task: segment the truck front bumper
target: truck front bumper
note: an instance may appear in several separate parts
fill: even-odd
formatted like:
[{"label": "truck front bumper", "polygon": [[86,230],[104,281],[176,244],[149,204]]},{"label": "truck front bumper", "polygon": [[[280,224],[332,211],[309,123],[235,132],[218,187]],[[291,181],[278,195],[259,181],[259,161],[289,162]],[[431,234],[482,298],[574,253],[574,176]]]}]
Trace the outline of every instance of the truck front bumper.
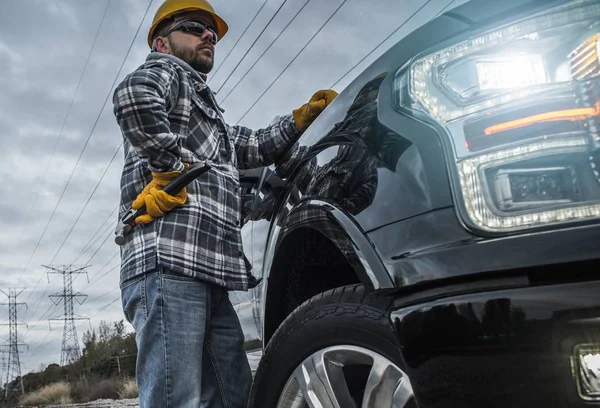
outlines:
[{"label": "truck front bumper", "polygon": [[600,280],[586,282],[538,286],[450,296],[403,307],[390,313],[396,331],[405,366],[420,408],[441,407],[581,407],[600,406]]}]

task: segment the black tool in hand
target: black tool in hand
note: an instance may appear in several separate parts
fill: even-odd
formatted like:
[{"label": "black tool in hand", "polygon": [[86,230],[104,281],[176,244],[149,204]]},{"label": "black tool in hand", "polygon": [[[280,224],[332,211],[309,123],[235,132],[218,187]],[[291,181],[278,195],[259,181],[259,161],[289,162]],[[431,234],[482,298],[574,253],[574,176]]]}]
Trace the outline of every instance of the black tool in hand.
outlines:
[{"label": "black tool in hand", "polygon": [[[174,195],[196,178],[210,169],[210,166],[204,163],[194,163],[183,170],[181,174],[171,181],[163,190],[170,195]],[[115,241],[117,245],[123,245],[126,241],[125,237],[136,225],[135,219],[146,212],[144,205],[140,209],[136,210],[130,207],[129,209],[122,218],[115,233],[116,234]]]}]

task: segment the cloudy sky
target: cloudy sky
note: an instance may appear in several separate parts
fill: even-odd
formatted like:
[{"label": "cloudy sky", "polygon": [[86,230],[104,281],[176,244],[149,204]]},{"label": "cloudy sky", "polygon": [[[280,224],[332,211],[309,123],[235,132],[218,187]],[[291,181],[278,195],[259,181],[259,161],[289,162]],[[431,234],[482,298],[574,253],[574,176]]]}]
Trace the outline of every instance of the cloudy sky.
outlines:
[{"label": "cloudy sky", "polygon": [[[113,84],[142,63],[149,50],[145,38],[153,16],[162,0],[1,0],[0,21],[0,149],[2,153],[0,211],[0,289],[20,288],[19,301],[28,304],[18,308],[19,321],[28,324],[19,327],[20,340],[30,346],[21,356],[23,373],[38,369],[41,364],[59,363],[63,330],[62,322],[52,322],[50,331],[48,319],[63,316],[62,307],[54,305],[49,295],[63,291],[62,275],[50,274],[43,265],[85,267],[88,273],[75,276],[74,291],[88,295],[84,303],[75,307],[76,315],[91,318],[77,322],[79,340],[90,325],[96,328],[101,320],[115,321],[122,319],[118,287],[119,252],[113,240],[119,180],[123,159],[120,132],[113,117],[111,100]],[[461,4],[464,0],[213,0],[212,4],[230,25],[230,31],[217,46],[215,68],[209,78],[209,86],[219,91],[217,99],[222,100],[227,121],[253,127],[265,126],[277,115],[287,113],[308,100],[314,91],[334,85],[339,92],[361,71],[399,39],[443,10]],[[0,344],[8,341],[8,326],[0,326]],[[0,321],[8,321],[8,306],[1,306]],[[2,302],[9,300],[1,292]]]}]

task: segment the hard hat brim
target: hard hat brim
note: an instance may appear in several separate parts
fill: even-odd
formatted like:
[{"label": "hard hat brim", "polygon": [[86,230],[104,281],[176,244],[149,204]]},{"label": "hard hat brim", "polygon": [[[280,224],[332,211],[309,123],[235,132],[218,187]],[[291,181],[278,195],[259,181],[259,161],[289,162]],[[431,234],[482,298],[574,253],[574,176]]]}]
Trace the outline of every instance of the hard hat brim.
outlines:
[{"label": "hard hat brim", "polygon": [[152,48],[152,39],[154,35],[156,28],[165,20],[172,17],[173,15],[193,11],[197,11],[206,13],[210,15],[215,21],[216,29],[218,37],[218,41],[220,41],[228,31],[228,24],[217,14],[205,9],[197,7],[188,7],[190,8],[181,9],[163,16],[160,20],[155,22],[151,27],[148,33],[147,41],[150,48]]}]

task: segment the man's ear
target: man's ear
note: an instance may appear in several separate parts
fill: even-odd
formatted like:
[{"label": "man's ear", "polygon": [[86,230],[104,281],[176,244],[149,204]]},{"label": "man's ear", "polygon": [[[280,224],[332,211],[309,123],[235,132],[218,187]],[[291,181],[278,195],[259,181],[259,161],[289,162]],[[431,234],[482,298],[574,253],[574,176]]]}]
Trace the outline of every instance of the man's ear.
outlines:
[{"label": "man's ear", "polygon": [[163,37],[159,36],[155,38],[154,43],[154,47],[158,52],[165,53],[171,53],[171,49],[170,45],[169,40],[167,37]]}]

